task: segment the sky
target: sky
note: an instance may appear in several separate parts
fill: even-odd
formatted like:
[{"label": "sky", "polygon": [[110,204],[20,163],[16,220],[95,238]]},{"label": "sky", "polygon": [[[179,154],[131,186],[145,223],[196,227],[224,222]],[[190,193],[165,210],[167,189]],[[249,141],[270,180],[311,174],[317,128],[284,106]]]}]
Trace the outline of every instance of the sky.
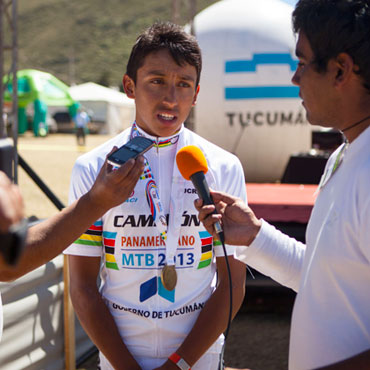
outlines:
[{"label": "sky", "polygon": [[282,0],[285,2],[293,6],[295,6],[295,4],[296,4],[298,0]]}]

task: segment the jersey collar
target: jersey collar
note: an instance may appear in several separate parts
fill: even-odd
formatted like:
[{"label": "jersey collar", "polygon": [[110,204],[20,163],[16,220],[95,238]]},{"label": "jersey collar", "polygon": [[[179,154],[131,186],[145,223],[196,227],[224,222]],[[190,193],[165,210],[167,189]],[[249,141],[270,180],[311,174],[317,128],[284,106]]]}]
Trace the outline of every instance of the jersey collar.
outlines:
[{"label": "jersey collar", "polygon": [[164,148],[172,145],[177,144],[178,141],[180,136],[184,129],[184,125],[182,123],[180,130],[175,134],[171,136],[167,137],[158,137],[150,135],[147,133],[142,129],[134,122],[132,126],[131,134],[131,138],[137,136],[142,136],[150,139],[154,141],[155,142],[154,146],[158,149],[160,148]]}]

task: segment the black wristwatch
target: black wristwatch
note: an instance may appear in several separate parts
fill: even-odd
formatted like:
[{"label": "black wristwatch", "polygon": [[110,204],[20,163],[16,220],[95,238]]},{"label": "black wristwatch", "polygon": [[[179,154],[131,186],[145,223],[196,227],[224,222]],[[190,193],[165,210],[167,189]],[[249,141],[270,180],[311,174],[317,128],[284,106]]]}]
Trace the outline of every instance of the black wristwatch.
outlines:
[{"label": "black wristwatch", "polygon": [[14,265],[16,264],[24,248],[27,235],[28,223],[26,219],[24,219],[17,224],[10,226],[8,233],[0,233],[0,251],[3,255],[4,259],[7,264]]}]

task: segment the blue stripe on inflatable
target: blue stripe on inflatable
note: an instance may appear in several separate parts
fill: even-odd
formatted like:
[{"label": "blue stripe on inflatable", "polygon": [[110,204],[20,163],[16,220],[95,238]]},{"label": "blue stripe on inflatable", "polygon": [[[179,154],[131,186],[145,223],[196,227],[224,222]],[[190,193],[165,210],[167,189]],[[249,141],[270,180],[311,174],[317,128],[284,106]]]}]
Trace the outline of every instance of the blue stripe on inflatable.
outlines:
[{"label": "blue stripe on inflatable", "polygon": [[252,60],[231,60],[225,62],[225,73],[233,73],[252,72],[256,72],[257,66],[263,64],[267,64],[271,65],[276,64],[286,64],[290,66],[291,71],[295,71],[297,66],[298,61],[293,59],[289,53],[262,53],[258,54],[254,54]]},{"label": "blue stripe on inflatable", "polygon": [[225,99],[228,100],[254,99],[270,99],[293,98],[299,98],[299,88],[295,86],[259,86],[255,87],[225,87]]}]

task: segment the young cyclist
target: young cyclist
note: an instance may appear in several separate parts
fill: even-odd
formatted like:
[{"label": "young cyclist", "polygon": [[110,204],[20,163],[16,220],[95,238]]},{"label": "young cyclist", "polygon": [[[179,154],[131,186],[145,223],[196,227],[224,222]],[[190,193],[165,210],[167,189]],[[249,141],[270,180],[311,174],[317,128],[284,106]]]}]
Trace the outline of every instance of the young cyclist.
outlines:
[{"label": "young cyclist", "polygon": [[[157,23],[139,36],[132,50],[123,80],[123,86],[128,97],[136,100],[136,119],[132,126],[104,144],[79,158],[73,170],[70,195],[71,201],[88,191],[106,155],[113,146],[121,146],[137,135],[153,139],[155,146],[145,153],[146,163],[144,171],[129,199],[111,210],[98,220],[66,251],[70,259],[71,298],[82,325],[99,350],[102,369],[184,369],[213,370],[218,368],[229,311],[229,280],[222,248],[199,222],[194,204],[197,195],[192,183],[184,179],[179,172],[175,159],[178,149],[188,145],[197,145],[206,157],[209,169],[205,177],[212,188],[229,192],[246,200],[245,180],[240,162],[235,156],[212,144],[184,127],[184,123],[198,95],[201,66],[201,54],[197,41],[180,27],[169,23]],[[233,316],[243,301],[245,284],[245,266],[233,257],[234,247],[227,246],[228,260],[231,268],[233,285]],[[169,268],[177,277],[177,284],[170,285],[164,272]],[[100,272],[101,283],[99,290],[95,282]]]}]

